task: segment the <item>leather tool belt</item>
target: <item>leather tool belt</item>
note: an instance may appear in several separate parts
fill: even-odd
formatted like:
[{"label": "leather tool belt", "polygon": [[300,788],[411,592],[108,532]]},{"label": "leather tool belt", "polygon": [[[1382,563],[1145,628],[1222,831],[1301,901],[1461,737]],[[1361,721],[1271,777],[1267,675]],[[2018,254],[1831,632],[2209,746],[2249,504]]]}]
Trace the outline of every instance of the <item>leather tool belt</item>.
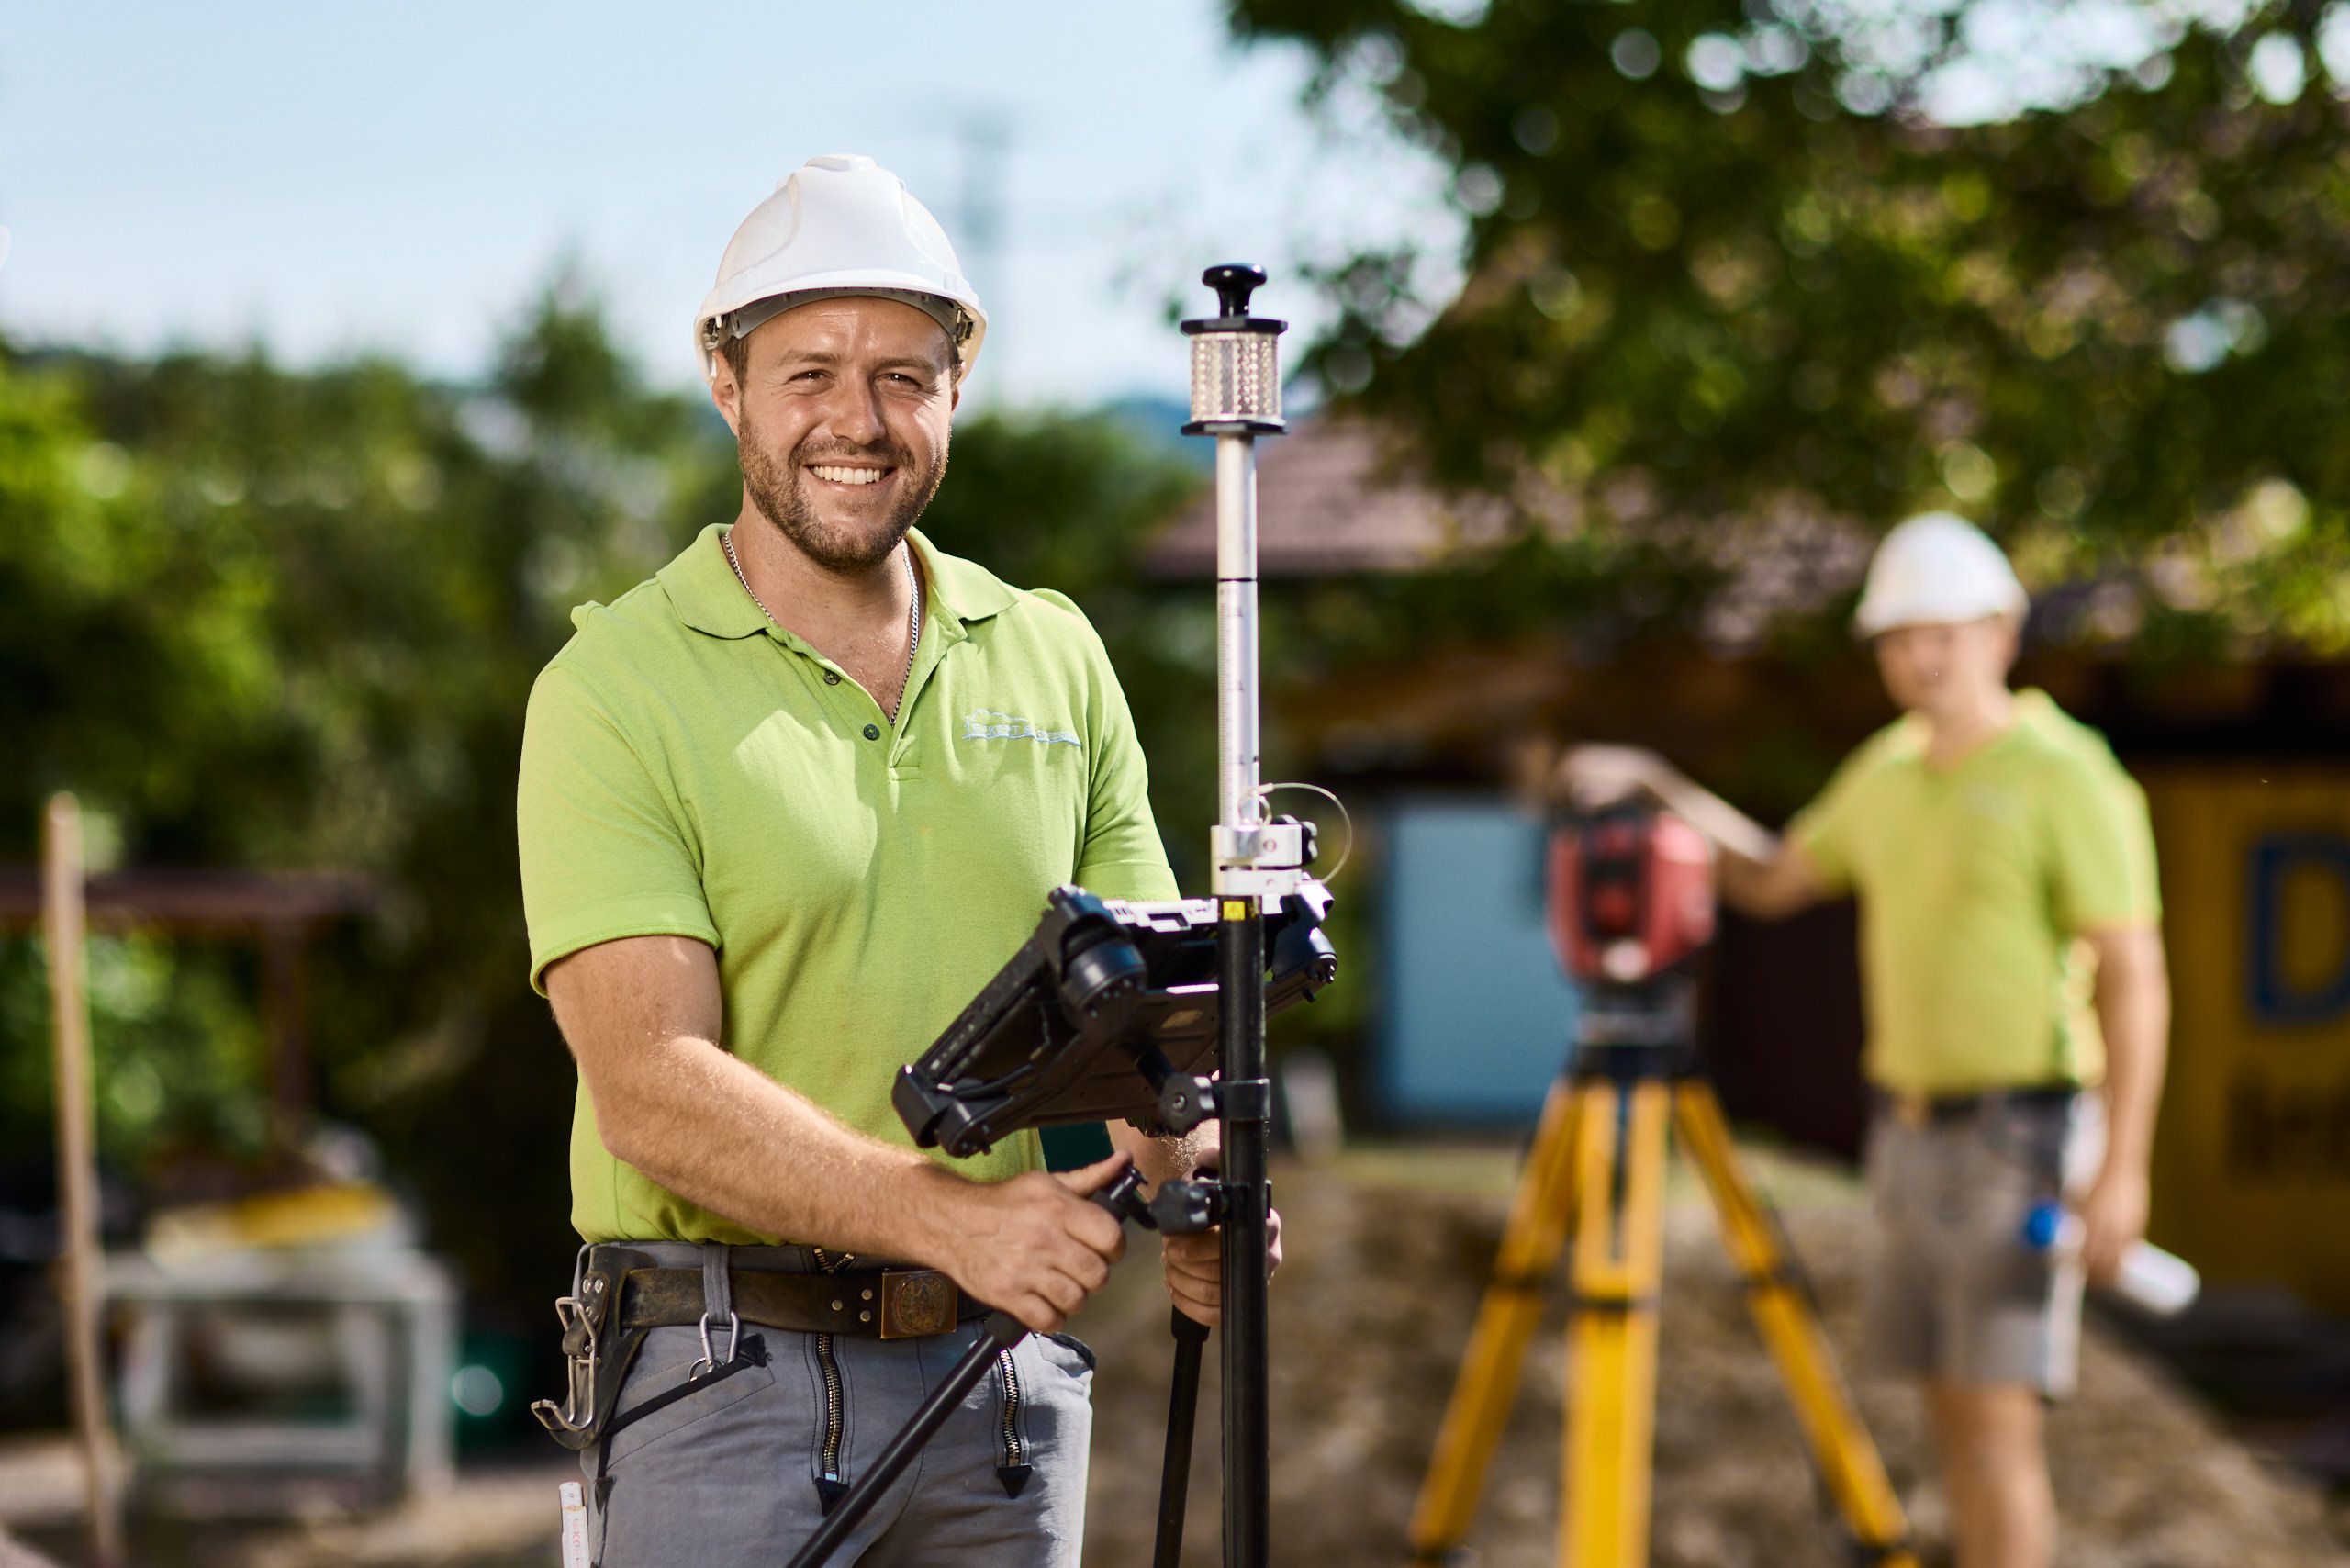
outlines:
[{"label": "leather tool belt", "polygon": [[2038,1110],[2062,1108],[2086,1091],[2084,1086],[2073,1083],[2036,1083],[1957,1093],[1926,1094],[1881,1089],[1874,1091],[1878,1107],[1895,1123],[1911,1130],[1973,1119],[1998,1106]]},{"label": "leather tool belt", "polygon": [[[990,1310],[979,1304],[961,1302],[957,1288],[946,1275],[933,1270],[848,1270],[833,1275],[756,1271],[737,1273],[733,1284],[733,1311],[744,1322],[787,1330],[893,1339],[937,1335]],[[622,1330],[699,1324],[704,1313],[703,1280],[699,1269],[655,1267],[631,1270],[622,1280],[619,1321]]]},{"label": "leather tool belt", "polygon": [[[608,1424],[622,1383],[647,1331],[661,1327],[700,1327],[708,1344],[713,1317],[705,1266],[672,1266],[650,1250],[608,1242],[583,1249],[571,1294],[556,1301],[568,1376],[564,1401],[535,1401],[532,1413],[559,1443],[576,1451],[593,1446]],[[728,1302],[714,1314],[731,1341],[743,1322],[789,1331],[892,1339],[939,1335],[990,1311],[986,1305],[963,1298],[948,1275],[924,1269],[868,1268],[825,1273],[787,1269],[757,1260],[764,1249],[735,1249],[726,1271]],[[664,1254],[682,1249],[676,1244],[656,1244]]]}]

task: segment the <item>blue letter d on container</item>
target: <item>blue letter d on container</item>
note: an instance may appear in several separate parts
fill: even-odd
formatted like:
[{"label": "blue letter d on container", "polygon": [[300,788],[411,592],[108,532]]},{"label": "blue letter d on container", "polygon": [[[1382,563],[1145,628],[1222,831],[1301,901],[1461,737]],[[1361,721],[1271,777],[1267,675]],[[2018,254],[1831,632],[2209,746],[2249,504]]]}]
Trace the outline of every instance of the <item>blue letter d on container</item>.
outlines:
[{"label": "blue letter d on container", "polygon": [[2288,833],[2264,835],[2252,847],[2247,975],[2252,1010],[2256,1020],[2268,1025],[2308,1025],[2327,1021],[2350,1009],[2350,945],[2346,945],[2332,973],[2315,986],[2295,985],[2284,972],[2282,920],[2285,890],[2295,871],[2315,870],[2337,879],[2350,902],[2350,841],[2330,834]]}]

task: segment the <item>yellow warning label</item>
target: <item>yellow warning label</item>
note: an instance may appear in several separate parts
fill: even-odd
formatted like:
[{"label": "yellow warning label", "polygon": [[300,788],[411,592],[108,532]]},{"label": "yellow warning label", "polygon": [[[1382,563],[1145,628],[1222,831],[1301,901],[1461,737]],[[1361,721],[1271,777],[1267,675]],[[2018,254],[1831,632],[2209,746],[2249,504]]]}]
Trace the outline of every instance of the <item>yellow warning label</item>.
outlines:
[{"label": "yellow warning label", "polygon": [[1228,920],[1237,920],[1246,918],[1250,913],[1248,901],[1241,899],[1226,899],[1223,901],[1222,918]]}]

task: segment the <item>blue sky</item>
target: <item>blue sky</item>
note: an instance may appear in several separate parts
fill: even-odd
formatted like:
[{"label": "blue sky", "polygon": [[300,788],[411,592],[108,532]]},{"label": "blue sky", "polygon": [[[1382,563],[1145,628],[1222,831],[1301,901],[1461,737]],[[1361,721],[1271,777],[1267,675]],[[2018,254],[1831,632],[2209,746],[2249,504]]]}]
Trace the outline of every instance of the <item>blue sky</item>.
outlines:
[{"label": "blue sky", "polygon": [[[602,294],[620,334],[655,380],[691,384],[688,323],[731,230],[785,172],[818,151],[867,151],[901,174],[955,235],[994,316],[980,395],[1081,402],[1138,389],[1181,395],[1183,347],[1162,316],[1169,297],[1204,303],[1195,274],[1217,259],[1259,259],[1284,273],[1300,258],[1404,231],[1457,234],[1435,169],[1361,126],[1335,132],[1298,106],[1307,62],[1289,48],[1236,50],[1213,0],[621,6],[503,3],[162,5],[80,0],[0,11],[0,217],[14,242],[0,276],[0,329],[21,342],[77,342],[145,353],[168,343],[239,344],[256,339],[297,362],[386,348],[442,375],[472,375],[536,289],[568,263]],[[972,245],[965,177],[975,166],[992,188],[1002,237],[992,248]],[[1311,326],[1314,301],[1294,280],[1266,302]],[[1002,126],[1001,156],[974,161],[972,127]]]}]

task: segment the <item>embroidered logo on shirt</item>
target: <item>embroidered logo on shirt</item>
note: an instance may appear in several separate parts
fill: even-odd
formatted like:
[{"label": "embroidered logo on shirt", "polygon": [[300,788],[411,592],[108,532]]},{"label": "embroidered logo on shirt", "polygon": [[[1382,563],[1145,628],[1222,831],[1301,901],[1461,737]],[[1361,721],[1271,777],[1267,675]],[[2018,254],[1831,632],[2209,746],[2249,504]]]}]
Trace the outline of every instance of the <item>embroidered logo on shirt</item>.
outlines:
[{"label": "embroidered logo on shirt", "polygon": [[2014,822],[2019,818],[2020,803],[2012,791],[1979,785],[1967,789],[1960,798],[1965,808],[1975,814],[2003,823]]},{"label": "embroidered logo on shirt", "polygon": [[998,739],[1027,740],[1045,745],[1066,744],[1082,748],[1080,737],[1073,731],[1044,729],[1023,718],[1006,713],[976,708],[966,715],[961,738],[967,741]]}]

